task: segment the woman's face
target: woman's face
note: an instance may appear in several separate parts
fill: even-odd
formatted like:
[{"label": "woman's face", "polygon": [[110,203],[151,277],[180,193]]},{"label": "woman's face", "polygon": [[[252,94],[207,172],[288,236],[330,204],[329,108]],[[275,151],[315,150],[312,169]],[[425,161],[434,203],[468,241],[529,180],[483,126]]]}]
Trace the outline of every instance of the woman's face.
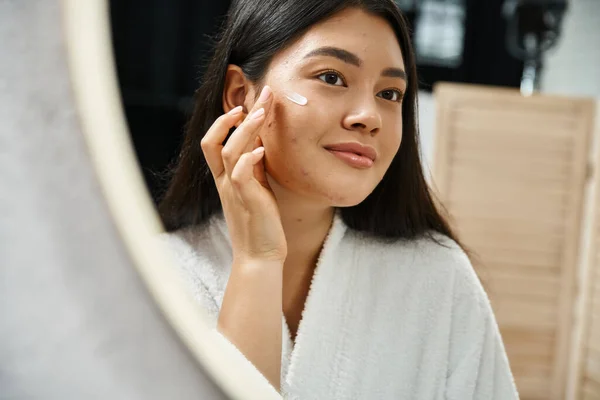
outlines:
[{"label": "woman's face", "polygon": [[[402,139],[402,96],[406,88],[403,60],[399,44],[392,28],[385,20],[356,9],[348,9],[313,27],[295,43],[280,53],[272,60],[264,82],[272,88],[275,102],[260,133],[265,149],[266,168],[275,192],[285,190],[329,206],[344,207],[356,205],[364,200],[380,182],[398,150]],[[342,143],[357,143],[372,147],[377,154],[371,167],[353,165],[345,161],[340,153],[330,152],[327,148]],[[289,101],[284,94],[290,90],[296,92],[307,98],[307,104],[302,106]]]}]

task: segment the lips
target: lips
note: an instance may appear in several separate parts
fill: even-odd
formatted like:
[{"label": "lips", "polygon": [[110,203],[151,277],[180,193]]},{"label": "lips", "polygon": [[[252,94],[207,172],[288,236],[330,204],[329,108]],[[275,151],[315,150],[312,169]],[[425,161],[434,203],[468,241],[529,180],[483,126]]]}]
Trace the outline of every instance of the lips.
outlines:
[{"label": "lips", "polygon": [[374,162],[377,157],[377,152],[373,147],[354,142],[352,143],[343,143],[325,146],[327,150],[340,152],[353,153],[359,156],[365,157]]},{"label": "lips", "polygon": [[354,168],[363,169],[370,168],[373,164],[377,156],[377,153],[374,148],[357,143],[342,143],[333,145],[325,146],[326,151],[327,150],[338,158]]}]

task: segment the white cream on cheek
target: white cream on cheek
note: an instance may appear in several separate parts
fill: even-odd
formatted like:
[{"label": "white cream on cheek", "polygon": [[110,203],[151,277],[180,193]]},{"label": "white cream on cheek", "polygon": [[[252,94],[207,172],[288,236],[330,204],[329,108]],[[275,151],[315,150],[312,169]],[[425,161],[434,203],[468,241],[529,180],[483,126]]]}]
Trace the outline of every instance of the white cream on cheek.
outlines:
[{"label": "white cream on cheek", "polygon": [[296,92],[290,90],[286,90],[285,93],[286,98],[295,103],[302,106],[306,105],[308,103],[308,99],[305,97]]}]

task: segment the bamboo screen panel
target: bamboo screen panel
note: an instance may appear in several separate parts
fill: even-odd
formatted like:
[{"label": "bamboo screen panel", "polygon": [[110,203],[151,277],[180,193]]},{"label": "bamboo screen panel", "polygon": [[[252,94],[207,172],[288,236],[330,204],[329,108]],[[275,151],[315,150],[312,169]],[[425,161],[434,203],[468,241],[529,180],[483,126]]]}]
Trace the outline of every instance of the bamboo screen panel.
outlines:
[{"label": "bamboo screen panel", "polygon": [[475,253],[473,263],[488,292],[501,330],[517,385],[522,399],[564,399],[570,343],[581,225],[583,195],[587,172],[588,148],[591,137],[590,117],[593,113],[593,101],[541,96],[523,97],[516,90],[441,83],[435,88],[436,108],[436,149],[433,162],[433,187],[450,214],[452,223],[464,244]]},{"label": "bamboo screen panel", "polygon": [[597,218],[594,235],[595,237],[595,249],[593,262],[587,283],[589,286],[588,296],[586,300],[586,317],[583,341],[582,371],[580,380],[578,384],[579,388],[579,394],[578,398],[582,400],[596,400],[600,399],[600,231],[600,224]]},{"label": "bamboo screen panel", "polygon": [[[592,199],[593,209],[589,218],[592,218],[592,228],[590,238],[589,264],[586,266],[582,286],[584,294],[582,315],[583,331],[580,356],[577,360],[576,370],[577,380],[575,390],[578,394],[577,399],[584,400],[595,400],[600,399],[600,175],[598,169],[600,165],[600,147],[596,146],[594,185]],[[596,111],[595,139],[600,142],[600,104]]]}]

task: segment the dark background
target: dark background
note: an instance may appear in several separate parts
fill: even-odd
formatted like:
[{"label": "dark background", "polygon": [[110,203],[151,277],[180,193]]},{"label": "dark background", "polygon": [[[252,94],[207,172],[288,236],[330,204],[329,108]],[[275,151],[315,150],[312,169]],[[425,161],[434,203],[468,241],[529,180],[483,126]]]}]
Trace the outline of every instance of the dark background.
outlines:
[{"label": "dark background", "polygon": [[[183,135],[184,127],[192,108],[192,96],[199,84],[206,58],[210,56],[210,36],[214,35],[223,19],[230,1],[168,0],[110,0],[114,51],[125,113],[138,158],[151,194],[156,202],[165,184],[156,174],[164,170],[177,154]],[[504,0],[466,0],[466,11],[463,59],[462,64],[455,68],[419,65],[420,87],[428,92],[436,81],[450,81],[512,87],[519,87],[524,64],[509,55],[505,47],[506,23],[501,11]],[[407,11],[409,22],[414,26],[415,14]]]}]

